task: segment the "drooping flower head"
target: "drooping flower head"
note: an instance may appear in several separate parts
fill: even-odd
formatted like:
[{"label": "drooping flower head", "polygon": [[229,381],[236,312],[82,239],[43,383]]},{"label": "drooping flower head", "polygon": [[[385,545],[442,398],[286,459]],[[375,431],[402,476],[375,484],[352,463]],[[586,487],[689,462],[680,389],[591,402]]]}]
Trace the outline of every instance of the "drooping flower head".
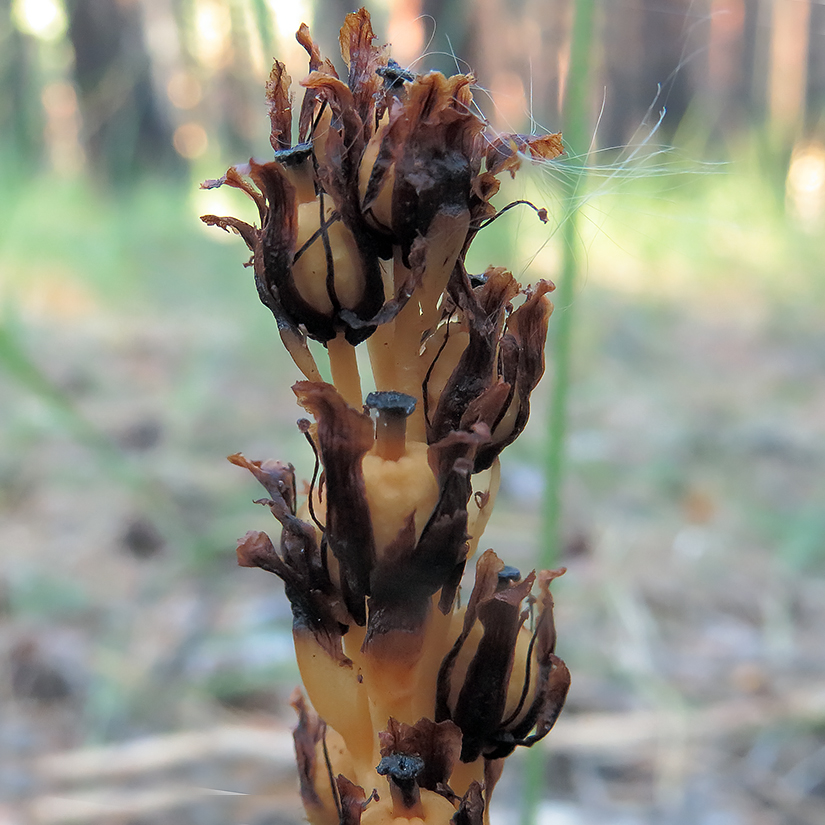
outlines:
[{"label": "drooping flower head", "polygon": [[[204,216],[204,222],[240,233],[249,248],[259,297],[275,316],[283,342],[306,379],[293,386],[299,404],[315,419],[298,422],[317,457],[306,501],[299,504],[294,467],[276,462],[252,462],[237,454],[230,460],[252,472],[268,492],[265,503],[282,526],[278,548],[265,533],[250,533],[238,543],[239,564],[271,571],[282,579],[292,607],[295,650],[312,709],[299,697],[296,742],[304,800],[311,822],[384,822],[398,817],[479,824],[504,759],[517,745],[532,745],[549,731],[564,702],[570,675],[556,655],[550,582],[561,570],[523,576],[489,550],[480,557],[468,605],[460,609],[457,596],[465,566],[476,548],[497,494],[500,451],[518,437],[527,423],[531,394],[542,375],[552,284],[545,280],[525,289],[503,267],[469,275],[464,260],[474,236],[498,214],[491,201],[499,187],[499,174],[515,174],[525,156],[554,157],[561,152],[561,136],[492,135],[473,107],[470,75],[415,74],[394,63],[387,47],[375,47],[369,14],[364,10],[348,15],[339,38],[346,71],[341,77],[302,24],[297,37],[310,59],[293,143],[291,78],[276,60],[266,90],[274,158],[237,166],[203,187],[230,186],[243,190],[258,206],[259,227],[231,217]],[[333,381],[327,384],[307,343],[312,338],[326,347]],[[363,395],[357,346],[365,347],[376,391]],[[535,620],[531,590],[538,581],[540,593]]]}]

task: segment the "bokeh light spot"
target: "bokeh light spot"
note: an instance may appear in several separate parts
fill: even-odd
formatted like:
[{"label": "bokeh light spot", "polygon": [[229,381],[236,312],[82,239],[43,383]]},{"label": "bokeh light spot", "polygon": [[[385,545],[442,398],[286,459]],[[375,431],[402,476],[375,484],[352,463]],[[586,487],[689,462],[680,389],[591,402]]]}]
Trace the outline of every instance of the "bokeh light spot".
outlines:
[{"label": "bokeh light spot", "polygon": [[20,31],[44,40],[57,40],[65,34],[67,23],[66,13],[60,0],[14,0],[12,11],[14,23]]},{"label": "bokeh light spot", "polygon": [[203,126],[199,123],[191,122],[179,126],[175,131],[173,137],[173,144],[177,152],[183,157],[187,159],[194,159],[203,155],[206,151],[208,147],[208,136]]},{"label": "bokeh light spot", "polygon": [[198,105],[202,98],[202,87],[198,80],[189,73],[184,71],[177,71],[172,75],[167,84],[167,96],[174,107],[181,109],[191,109]]},{"label": "bokeh light spot", "polygon": [[789,211],[804,225],[812,225],[817,223],[825,213],[825,144],[813,141],[800,144],[794,149],[786,180],[786,201]]}]

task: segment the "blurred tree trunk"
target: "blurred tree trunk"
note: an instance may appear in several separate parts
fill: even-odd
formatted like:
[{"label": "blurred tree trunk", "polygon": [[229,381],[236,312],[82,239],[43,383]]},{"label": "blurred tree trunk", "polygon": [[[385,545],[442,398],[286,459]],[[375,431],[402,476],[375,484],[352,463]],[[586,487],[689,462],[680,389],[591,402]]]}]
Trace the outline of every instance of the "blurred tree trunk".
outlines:
[{"label": "blurred tree trunk", "polygon": [[[604,69],[606,92],[605,107],[600,126],[600,145],[614,146],[626,143],[642,124],[648,108],[655,102],[656,111],[666,107],[668,114],[661,129],[668,138],[675,132],[693,97],[696,89],[695,67],[682,59],[696,48],[703,49],[707,43],[689,42],[691,24],[695,17],[694,0],[613,0],[601,3],[604,17],[602,41],[605,45]],[[657,99],[658,86],[662,92]]]},{"label": "blurred tree trunk", "polygon": [[790,134],[800,127],[804,119],[807,84],[808,55],[811,5],[809,0],[774,0],[773,8],[769,89],[769,115],[772,124],[783,134]]},{"label": "blurred tree trunk", "polygon": [[710,141],[717,143],[757,122],[764,93],[766,78],[764,51],[760,43],[760,26],[764,25],[759,3],[746,0],[712,0],[710,7],[710,22],[708,34],[707,75],[701,85],[699,103],[702,115],[709,124]]},{"label": "blurred tree trunk", "polygon": [[11,23],[11,0],[0,0],[0,87],[3,91],[0,97],[0,123],[4,124],[2,140],[15,162],[26,168],[26,175],[43,160],[44,153],[44,123],[41,100],[41,86],[38,67],[38,44],[34,39],[23,34]]},{"label": "blurred tree trunk", "polygon": [[810,121],[809,126],[821,125],[821,114],[825,108],[825,49],[821,45],[825,40],[825,6],[817,2],[811,6],[810,31],[810,42],[820,44],[818,48],[810,48],[808,64],[808,92],[807,109]]},{"label": "blurred tree trunk", "polygon": [[[450,54],[451,49],[458,57],[469,61],[470,47],[469,18],[473,12],[464,0],[422,0],[422,14],[426,15],[425,24],[425,47],[434,33],[434,38],[428,49],[436,52],[427,57],[426,61],[418,66],[419,70],[428,69],[439,70],[448,75],[457,72],[456,62]],[[460,71],[467,71],[468,67],[459,61]]]},{"label": "blurred tree trunk", "polygon": [[[640,94],[645,85],[644,47],[642,29],[642,17],[636,0],[615,0],[602,8],[602,28],[600,36],[604,45],[603,64],[605,95],[604,111],[599,127],[598,143],[602,146],[614,147],[625,144],[637,129],[644,112],[640,106]],[[651,100],[656,88],[648,84]]]},{"label": "blurred tree trunk", "polygon": [[216,87],[220,89],[221,109],[221,132],[222,144],[232,157],[244,159],[257,155],[261,149],[261,140],[268,138],[268,130],[262,133],[261,128],[266,122],[265,113],[265,101],[259,78],[253,66],[250,56],[251,48],[239,5],[233,2],[230,6],[230,24],[231,59],[216,77]]},{"label": "blurred tree trunk", "polygon": [[83,140],[92,173],[111,182],[126,183],[141,172],[167,173],[183,169],[183,162],[173,149],[171,128],[155,96],[152,82],[150,60],[145,44],[140,5],[133,0],[71,0],[67,4],[69,23],[68,33],[75,55],[74,74],[83,121]]},{"label": "blurred tree trunk", "polygon": [[745,18],[745,7],[744,0],[714,0],[711,4],[711,13],[707,63],[708,67],[707,94],[710,109],[717,126],[731,126],[735,123],[742,106],[743,37]]}]

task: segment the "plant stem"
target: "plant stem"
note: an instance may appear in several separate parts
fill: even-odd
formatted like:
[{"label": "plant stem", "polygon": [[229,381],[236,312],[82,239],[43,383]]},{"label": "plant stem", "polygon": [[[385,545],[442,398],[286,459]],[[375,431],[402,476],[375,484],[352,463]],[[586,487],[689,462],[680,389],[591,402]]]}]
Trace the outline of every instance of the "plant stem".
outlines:
[{"label": "plant stem", "polygon": [[586,168],[582,160],[583,148],[589,144],[588,98],[590,73],[590,41],[593,24],[594,0],[578,0],[575,5],[570,64],[563,116],[565,143],[577,153],[576,167],[565,181],[564,213],[560,234],[562,245],[562,264],[555,300],[557,309],[552,326],[554,330],[552,360],[554,369],[545,460],[546,506],[544,514],[544,541],[540,553],[540,564],[547,568],[558,563],[562,547],[561,524],[561,509],[567,427],[567,408],[573,328],[573,300],[579,267],[577,222],[580,194],[585,181]]},{"label": "plant stem", "polygon": [[[555,303],[559,307],[552,324],[555,329],[552,358],[554,368],[545,457],[546,508],[544,514],[539,564],[548,569],[559,563],[562,546],[561,513],[563,479],[565,470],[568,394],[570,378],[571,345],[573,333],[573,300],[579,265],[577,254],[577,217],[580,192],[585,182],[585,164],[578,159],[565,184],[563,223],[560,229],[562,248],[562,263]],[[563,128],[566,144],[581,155],[589,144],[589,123],[588,110],[591,67],[591,41],[596,0],[576,0],[571,38],[570,64],[564,101]],[[524,783],[522,825],[535,825],[544,784],[546,758],[539,745],[528,752]]]}]

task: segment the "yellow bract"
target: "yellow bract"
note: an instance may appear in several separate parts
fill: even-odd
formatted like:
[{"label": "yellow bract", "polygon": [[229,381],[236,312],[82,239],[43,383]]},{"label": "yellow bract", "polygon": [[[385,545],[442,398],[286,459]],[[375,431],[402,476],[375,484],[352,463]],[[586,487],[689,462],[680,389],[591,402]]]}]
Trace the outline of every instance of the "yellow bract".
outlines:
[{"label": "yellow bract", "polygon": [[438,485],[427,460],[428,445],[420,442],[407,442],[407,453],[396,461],[382,459],[373,452],[366,454],[362,463],[367,500],[372,518],[377,554],[381,556],[389,544],[396,538],[410,516],[414,514],[416,541],[419,537],[439,496]]}]

